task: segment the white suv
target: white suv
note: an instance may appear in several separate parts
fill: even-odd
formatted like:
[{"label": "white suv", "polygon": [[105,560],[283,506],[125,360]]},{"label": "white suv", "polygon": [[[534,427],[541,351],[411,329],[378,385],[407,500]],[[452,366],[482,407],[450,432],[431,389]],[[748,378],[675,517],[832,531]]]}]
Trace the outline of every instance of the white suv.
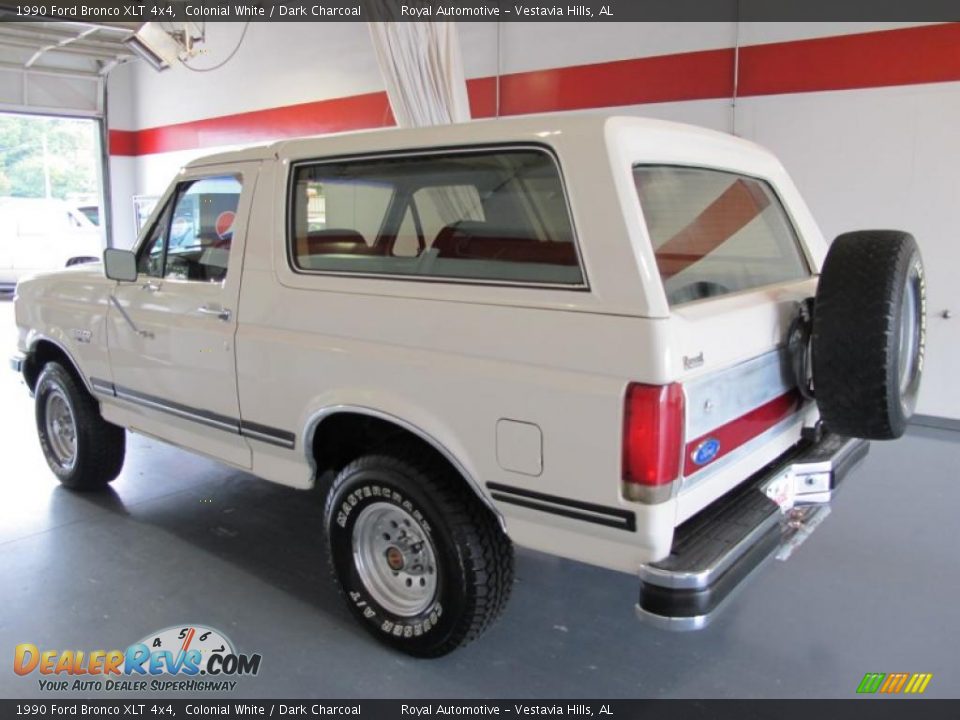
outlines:
[{"label": "white suv", "polygon": [[38,433],[52,471],[69,487],[91,490],[113,480],[124,462],[124,428],[156,437],[294,488],[324,488],[329,558],[350,609],[373,635],[413,656],[441,656],[480,634],[505,607],[513,576],[512,543],[639,576],[639,616],[670,628],[703,626],[737,584],[785,541],[794,544],[841,479],[866,452],[865,438],[897,438],[913,410],[923,359],[923,269],[912,237],[894,231],[867,231],[839,237],[830,249],[781,164],[765,150],[731,136],[669,123],[626,118],[544,116],[420,130],[393,130],[289,141],[196,160],[178,174],[132,252],[107,250],[104,268],[78,268],[21,283],[16,307],[20,352],[13,362],[36,397]]}]

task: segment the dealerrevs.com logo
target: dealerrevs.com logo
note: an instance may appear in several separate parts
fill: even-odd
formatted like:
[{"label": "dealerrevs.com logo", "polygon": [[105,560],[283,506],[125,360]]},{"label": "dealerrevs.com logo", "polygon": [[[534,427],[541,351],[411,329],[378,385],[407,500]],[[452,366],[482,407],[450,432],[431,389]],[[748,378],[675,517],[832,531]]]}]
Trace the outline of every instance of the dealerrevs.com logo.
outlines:
[{"label": "dealerrevs.com logo", "polygon": [[124,649],[101,650],[43,649],[32,643],[22,643],[15,647],[13,670],[19,676],[36,676],[41,691],[105,691],[109,692],[168,691],[233,691],[237,684],[236,677],[257,675],[261,662],[261,654],[239,654],[226,636],[216,629],[194,624],[169,627],[149,635]]}]

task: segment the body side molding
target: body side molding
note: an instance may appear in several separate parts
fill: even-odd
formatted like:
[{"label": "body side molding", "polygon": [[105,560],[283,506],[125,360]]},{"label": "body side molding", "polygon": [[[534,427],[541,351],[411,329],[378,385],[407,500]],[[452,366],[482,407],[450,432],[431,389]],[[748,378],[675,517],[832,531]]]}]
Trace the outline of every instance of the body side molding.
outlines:
[{"label": "body side molding", "polygon": [[253,422],[225,416],[166,400],[162,398],[123,387],[99,378],[90,378],[90,384],[97,392],[189,420],[218,429],[252,438],[267,443],[290,449],[295,449],[296,437],[294,433]]},{"label": "body side molding", "polygon": [[636,531],[636,515],[630,511],[528,490],[513,487],[488,481],[487,486],[492,492],[493,498],[499,501],[530,509],[557,515],[564,517],[632,532]]}]

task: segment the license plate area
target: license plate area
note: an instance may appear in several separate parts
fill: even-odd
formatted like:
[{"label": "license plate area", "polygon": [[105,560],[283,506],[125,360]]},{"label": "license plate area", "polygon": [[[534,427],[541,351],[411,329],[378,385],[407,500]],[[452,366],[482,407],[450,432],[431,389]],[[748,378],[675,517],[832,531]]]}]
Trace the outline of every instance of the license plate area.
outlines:
[{"label": "license plate area", "polygon": [[791,466],[760,485],[759,490],[777,505],[782,513],[786,513],[793,508],[796,503],[797,494],[796,489],[796,478],[793,470]]}]

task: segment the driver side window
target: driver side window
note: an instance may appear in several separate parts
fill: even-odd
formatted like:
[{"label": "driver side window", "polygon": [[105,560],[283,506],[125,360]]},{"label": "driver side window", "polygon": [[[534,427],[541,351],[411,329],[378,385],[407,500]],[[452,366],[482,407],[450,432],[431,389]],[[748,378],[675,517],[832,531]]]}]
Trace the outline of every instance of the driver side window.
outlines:
[{"label": "driver side window", "polygon": [[193,180],[179,185],[173,199],[167,204],[138,252],[138,272],[149,276],[168,279],[207,282],[222,282],[226,277],[233,234],[233,225],[242,189],[239,176],[227,175]]}]

